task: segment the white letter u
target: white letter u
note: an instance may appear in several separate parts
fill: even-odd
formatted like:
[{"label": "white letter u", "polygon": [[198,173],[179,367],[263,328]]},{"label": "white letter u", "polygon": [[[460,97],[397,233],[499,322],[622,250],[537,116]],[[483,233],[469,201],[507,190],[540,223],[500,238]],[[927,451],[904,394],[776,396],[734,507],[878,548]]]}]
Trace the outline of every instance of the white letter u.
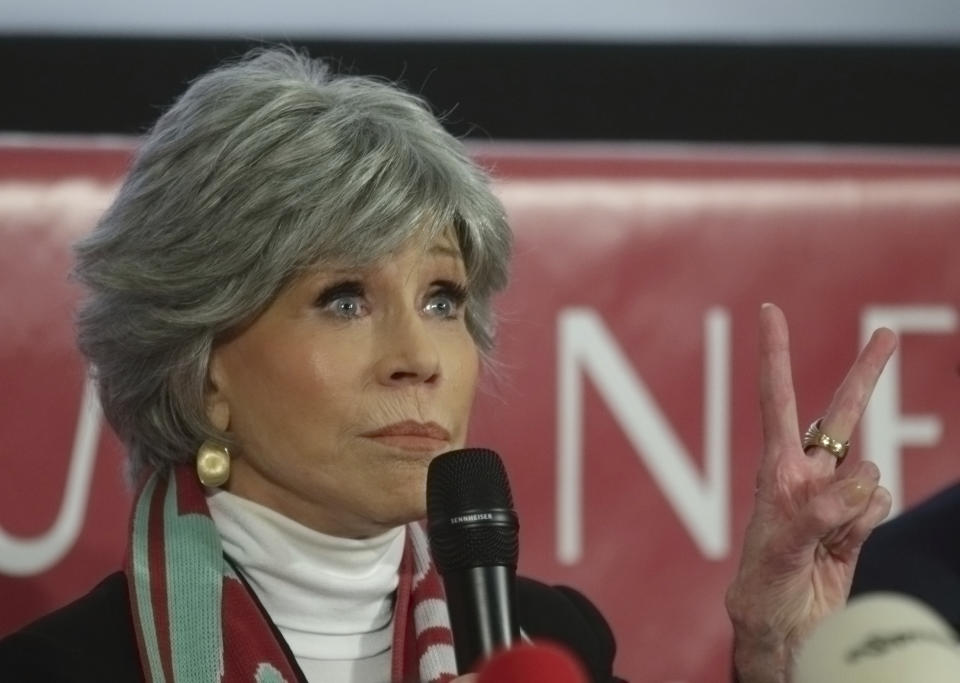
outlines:
[{"label": "white letter u", "polygon": [[84,386],[64,493],[56,520],[45,533],[31,538],[20,538],[12,536],[0,528],[0,573],[15,576],[28,576],[41,573],[55,565],[71,548],[79,535],[85,514],[99,437],[102,413],[93,382],[88,379]]}]

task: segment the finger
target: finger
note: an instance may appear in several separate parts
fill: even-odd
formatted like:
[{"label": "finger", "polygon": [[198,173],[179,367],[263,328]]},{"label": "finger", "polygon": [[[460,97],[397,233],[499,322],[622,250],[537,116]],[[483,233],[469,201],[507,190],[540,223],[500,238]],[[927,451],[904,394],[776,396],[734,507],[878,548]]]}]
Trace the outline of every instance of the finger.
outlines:
[{"label": "finger", "polygon": [[790,357],[788,328],[784,314],[777,306],[767,303],[761,306],[759,321],[759,392],[764,449],[761,473],[771,470],[780,455],[790,449],[796,449],[799,436],[795,395],[793,385]]},{"label": "finger", "polygon": [[[896,336],[890,329],[882,328],[875,331],[866,345],[860,353],[838,389],[821,423],[821,431],[836,440],[844,442],[849,440],[866,407],[880,374],[896,348],[897,342]],[[834,456],[822,448],[810,449],[809,454],[815,457],[828,460],[831,466],[835,464]]]},{"label": "finger", "polygon": [[872,531],[887,517],[891,509],[892,499],[890,493],[885,488],[878,486],[874,491],[866,509],[863,513],[853,520],[847,532],[835,541],[826,546],[831,554],[845,561],[851,562],[855,560],[859,554],[860,550]]},{"label": "finger", "polygon": [[[879,489],[880,471],[876,464],[870,461],[859,461],[851,464],[848,472],[844,473],[834,472],[834,485],[839,491],[844,487],[856,488],[856,481],[865,482],[870,486],[874,486],[871,498]],[[822,542],[826,545],[835,545],[841,543],[847,536],[856,520],[853,520],[845,525],[839,526],[822,538]],[[871,505],[869,500],[867,506]]]},{"label": "finger", "polygon": [[879,484],[879,471],[873,463],[861,462],[851,476],[835,480],[822,491],[808,501],[796,518],[794,531],[797,545],[805,550],[821,542],[831,543],[835,541],[839,532],[852,523],[866,511]]}]

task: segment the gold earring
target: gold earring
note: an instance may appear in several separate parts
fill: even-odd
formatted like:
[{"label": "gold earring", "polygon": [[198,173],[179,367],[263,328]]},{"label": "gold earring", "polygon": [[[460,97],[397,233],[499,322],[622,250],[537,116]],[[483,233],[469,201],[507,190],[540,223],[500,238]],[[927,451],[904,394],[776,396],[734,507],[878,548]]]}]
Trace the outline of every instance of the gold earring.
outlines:
[{"label": "gold earring", "polygon": [[230,475],[230,455],[226,446],[207,440],[202,443],[197,452],[196,459],[196,469],[198,478],[204,486],[214,488],[223,485],[228,479]]}]

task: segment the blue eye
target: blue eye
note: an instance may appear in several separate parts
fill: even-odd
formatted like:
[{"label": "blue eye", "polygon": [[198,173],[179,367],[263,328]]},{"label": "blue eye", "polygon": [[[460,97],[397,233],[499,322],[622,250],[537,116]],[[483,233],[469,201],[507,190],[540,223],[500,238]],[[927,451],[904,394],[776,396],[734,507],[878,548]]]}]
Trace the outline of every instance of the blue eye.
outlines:
[{"label": "blue eye", "polygon": [[344,281],[333,285],[325,289],[317,298],[317,306],[324,310],[328,311],[336,317],[347,319],[356,318],[366,314],[367,308],[363,288],[359,282],[351,281]]},{"label": "blue eye", "polygon": [[424,309],[428,314],[441,319],[458,319],[468,294],[463,286],[453,283],[444,282],[429,295]]},{"label": "blue eye", "polygon": [[334,300],[328,304],[328,308],[337,316],[347,318],[357,317],[362,314],[363,302],[361,298],[354,296],[348,297],[341,297]]},{"label": "blue eye", "polygon": [[457,307],[456,303],[446,296],[439,295],[431,297],[426,307],[426,310],[437,317],[446,318],[454,317],[457,311]]}]

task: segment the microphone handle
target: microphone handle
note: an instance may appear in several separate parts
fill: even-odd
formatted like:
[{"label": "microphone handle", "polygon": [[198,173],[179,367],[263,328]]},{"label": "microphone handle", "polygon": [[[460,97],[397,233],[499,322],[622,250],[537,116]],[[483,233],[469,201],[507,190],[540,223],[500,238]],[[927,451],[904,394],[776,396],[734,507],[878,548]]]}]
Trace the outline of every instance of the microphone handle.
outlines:
[{"label": "microphone handle", "polygon": [[459,571],[450,571],[443,575],[443,580],[451,623],[458,673],[463,674],[471,672],[486,658],[518,641],[520,634],[516,611],[517,597],[516,570],[512,567],[502,566],[482,566]]}]

